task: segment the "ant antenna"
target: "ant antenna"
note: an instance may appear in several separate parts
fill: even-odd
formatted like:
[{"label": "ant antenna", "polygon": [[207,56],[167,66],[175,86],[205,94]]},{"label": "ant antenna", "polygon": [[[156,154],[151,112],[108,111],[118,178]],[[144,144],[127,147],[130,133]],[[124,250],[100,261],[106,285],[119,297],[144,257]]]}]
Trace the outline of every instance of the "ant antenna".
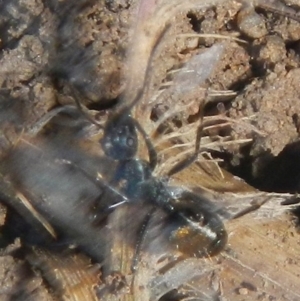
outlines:
[{"label": "ant antenna", "polygon": [[157,164],[158,159],[157,158],[157,153],[155,148],[151,140],[151,139],[137,120],[133,119],[135,126],[137,129],[141,134],[146,144],[147,149],[148,151],[149,161],[149,165],[152,171],[154,170]]},{"label": "ant antenna", "polygon": [[89,121],[93,124],[97,126],[98,128],[103,129],[103,126],[97,122],[92,118],[91,117],[88,112],[86,108],[82,106],[81,102],[80,101],[79,92],[71,85],[69,85],[69,87],[74,97],[75,102],[78,109],[81,114]]},{"label": "ant antenna", "polygon": [[[137,92],[133,100],[130,104],[126,106],[126,103],[122,108],[122,103],[115,114],[118,118],[122,118],[122,116],[130,117],[136,128],[142,136],[145,142],[148,152],[149,160],[149,164],[152,171],[153,171],[157,164],[157,153],[153,145],[149,136],[143,128],[135,118],[131,117],[131,111],[134,106],[141,100],[145,92],[149,88],[150,82],[145,80],[146,78],[150,77],[152,59],[156,50],[162,39],[170,27],[170,24],[167,24],[156,40],[155,44],[152,49],[148,60],[142,86]],[[78,107],[82,107],[80,103],[77,98],[76,104],[77,102]],[[85,115],[87,114],[81,110]],[[90,121],[90,116],[88,116],[88,117]]]},{"label": "ant antenna", "polygon": [[67,113],[71,111],[75,111],[73,110],[77,108],[73,105],[67,105],[63,106],[55,108],[48,112],[39,120],[31,127],[27,131],[29,134],[34,136],[39,133],[46,124],[53,118],[59,114],[63,112],[65,112]]},{"label": "ant antenna", "polygon": [[[146,83],[146,78],[150,78],[151,65],[154,54],[157,49],[158,46],[167,32],[171,26],[170,24],[166,24],[165,27],[156,40],[156,41],[153,47],[152,48],[147,64],[145,73],[143,81],[143,85],[141,90],[139,90],[136,96],[132,102],[132,103],[127,106],[128,107],[125,106],[123,110],[121,107],[121,112],[124,111],[122,112],[128,111],[129,113],[132,109],[140,100],[145,91],[149,88],[150,82],[151,81],[147,81]],[[142,92],[142,93],[139,92],[143,91]]]}]

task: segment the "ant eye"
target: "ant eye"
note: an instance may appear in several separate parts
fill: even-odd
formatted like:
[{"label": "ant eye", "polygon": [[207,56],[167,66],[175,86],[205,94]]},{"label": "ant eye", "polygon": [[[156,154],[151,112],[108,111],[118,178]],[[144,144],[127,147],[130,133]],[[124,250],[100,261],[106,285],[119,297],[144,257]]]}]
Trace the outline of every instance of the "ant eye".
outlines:
[{"label": "ant eye", "polygon": [[127,146],[132,147],[134,144],[134,140],[132,138],[128,138],[127,141]]}]

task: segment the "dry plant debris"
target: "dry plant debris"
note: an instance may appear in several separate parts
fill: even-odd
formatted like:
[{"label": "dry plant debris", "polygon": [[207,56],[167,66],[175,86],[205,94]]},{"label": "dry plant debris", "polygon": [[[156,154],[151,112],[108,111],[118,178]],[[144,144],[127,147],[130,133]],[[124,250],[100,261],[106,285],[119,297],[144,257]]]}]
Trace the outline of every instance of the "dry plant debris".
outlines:
[{"label": "dry plant debris", "polygon": [[[33,164],[20,166],[14,171],[27,172],[29,180],[35,181],[44,174],[45,180],[45,194],[52,189],[50,175],[43,172],[53,164],[47,158],[55,158],[57,152],[73,152],[72,157],[81,161],[86,158],[85,166],[89,171],[102,164],[100,174],[109,173],[111,168],[98,158],[98,128],[76,112],[71,111],[71,117],[58,115],[51,121],[49,141],[34,133],[34,127],[52,108],[72,104],[76,95],[80,95],[80,103],[92,117],[105,124],[110,112],[117,112],[128,107],[153,142],[158,152],[158,164],[153,174],[158,177],[165,176],[177,162],[190,155],[195,149],[197,130],[201,129],[201,151],[196,162],[170,178],[170,184],[185,187],[208,198],[228,214],[224,221],[229,236],[228,245],[221,254],[211,258],[190,258],[170,264],[178,254],[166,242],[166,238],[159,235],[162,230],[160,221],[168,218],[160,211],[151,218],[136,275],[131,272],[134,238],[133,231],[146,214],[148,208],[124,209],[113,211],[107,222],[108,227],[95,233],[95,253],[105,248],[102,244],[108,234],[112,236],[109,257],[111,270],[121,272],[106,277],[100,274],[98,265],[92,264],[85,254],[78,254],[73,250],[64,254],[25,246],[26,239],[19,240],[18,217],[13,216],[7,202],[19,205],[30,204],[32,200],[7,189],[8,178],[1,176],[1,192],[0,223],[2,227],[0,266],[0,300],[122,300],[299,300],[299,237],[295,221],[286,211],[297,207],[297,198],[292,194],[298,191],[300,170],[296,160],[299,141],[299,91],[300,2],[296,0],[285,3],[273,0],[242,1],[200,0],[177,1],[155,0],[58,1],[57,0],[3,1],[0,5],[1,51],[0,60],[1,108],[0,115],[1,129],[0,144],[3,163],[11,154],[23,156],[27,149],[33,149],[26,158]],[[63,191],[70,198],[75,197],[78,187],[71,193],[68,185],[79,183],[83,177],[68,174],[72,180],[59,179],[64,187],[54,195],[60,198]],[[34,218],[41,227],[39,235],[45,231],[56,237],[56,231],[36,213]],[[77,213],[75,209],[66,216],[66,225],[75,221]],[[148,160],[145,146],[141,141],[138,156]],[[45,162],[34,165],[40,153],[45,155]],[[133,214],[140,216],[128,226],[128,220]],[[33,238],[36,233],[28,231],[27,236]],[[89,193],[98,194],[91,187]],[[283,207],[282,201],[291,202]],[[138,102],[134,101],[142,90]],[[247,179],[247,183],[234,175]],[[74,125],[66,126],[75,119]],[[8,226],[15,223],[15,229]],[[76,273],[74,278],[67,276]]]}]

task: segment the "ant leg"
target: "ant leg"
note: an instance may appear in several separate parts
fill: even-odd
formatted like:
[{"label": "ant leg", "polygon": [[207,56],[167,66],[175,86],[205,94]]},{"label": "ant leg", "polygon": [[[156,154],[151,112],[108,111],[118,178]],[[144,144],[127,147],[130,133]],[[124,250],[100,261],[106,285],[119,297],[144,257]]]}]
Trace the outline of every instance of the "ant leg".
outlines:
[{"label": "ant leg", "polygon": [[205,101],[202,101],[199,107],[199,125],[197,129],[195,146],[194,153],[176,164],[167,174],[168,178],[186,168],[197,160],[198,155],[200,151],[200,144],[203,132],[204,125],[203,124],[204,111]]},{"label": "ant leg", "polygon": [[102,175],[98,173],[99,174],[95,177],[94,177],[89,173],[81,167],[74,163],[68,160],[62,159],[57,159],[55,162],[59,164],[64,164],[70,166],[74,168],[81,173],[88,179],[97,186],[103,189],[105,189],[122,198],[122,201],[112,205],[107,208],[107,210],[113,209],[123,204],[131,202],[130,201],[127,197],[108,183],[102,179]]},{"label": "ant leg", "polygon": [[151,170],[154,170],[157,164],[157,153],[154,147],[150,138],[143,128],[142,127],[137,120],[133,119],[134,122],[136,127],[143,137],[144,140],[146,144],[148,150],[149,162],[149,163]]},{"label": "ant leg", "polygon": [[147,214],[144,219],[142,223],[140,231],[138,237],[134,254],[133,260],[132,261],[131,270],[134,274],[137,271],[138,265],[140,258],[141,248],[143,244],[145,237],[147,233],[147,229],[151,218],[156,209],[156,208],[153,207]]}]

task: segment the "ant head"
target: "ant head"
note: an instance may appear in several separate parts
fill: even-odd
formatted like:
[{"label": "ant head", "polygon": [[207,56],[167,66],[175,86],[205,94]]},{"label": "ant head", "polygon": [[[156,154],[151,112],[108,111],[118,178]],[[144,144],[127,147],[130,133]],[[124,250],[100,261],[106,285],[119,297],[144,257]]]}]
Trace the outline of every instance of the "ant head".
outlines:
[{"label": "ant head", "polygon": [[104,133],[101,142],[104,151],[106,155],[116,160],[126,160],[132,158],[136,155],[138,144],[138,140],[137,133],[134,121],[130,115],[122,113],[112,117],[107,123],[104,129]]}]

